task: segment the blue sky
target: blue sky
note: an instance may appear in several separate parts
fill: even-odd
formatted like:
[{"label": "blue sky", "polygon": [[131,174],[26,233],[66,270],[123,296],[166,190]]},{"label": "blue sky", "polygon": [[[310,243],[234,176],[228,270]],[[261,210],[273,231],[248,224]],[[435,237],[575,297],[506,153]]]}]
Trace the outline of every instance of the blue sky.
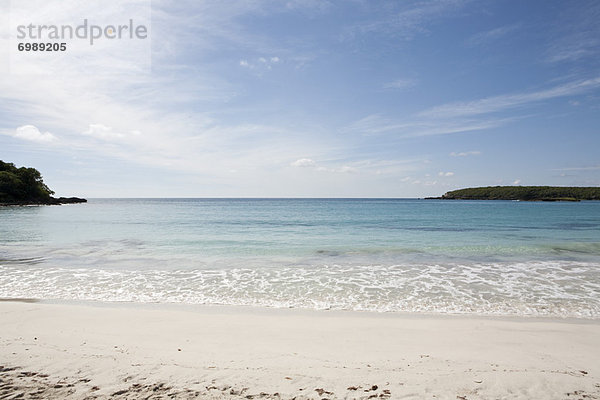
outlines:
[{"label": "blue sky", "polygon": [[[92,64],[72,58],[53,59],[51,74],[29,74],[4,67],[0,72],[0,159],[38,168],[58,195],[103,197],[417,197],[436,195],[461,187],[514,184],[600,186],[600,1],[443,1],[300,1],[180,1],[152,0],[151,68],[145,70],[134,62],[144,57],[133,52],[123,59],[108,57],[98,47]],[[83,6],[91,20],[97,12],[127,15],[127,8],[113,9],[110,2],[54,1],[52,11],[41,14],[47,20]],[[9,33],[5,28],[0,40],[7,43]]]}]

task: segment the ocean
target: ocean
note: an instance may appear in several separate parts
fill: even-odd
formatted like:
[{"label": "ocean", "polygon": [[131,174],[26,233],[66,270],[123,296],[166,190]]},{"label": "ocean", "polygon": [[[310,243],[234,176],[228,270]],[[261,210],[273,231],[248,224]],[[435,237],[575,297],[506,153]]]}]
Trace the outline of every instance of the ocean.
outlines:
[{"label": "ocean", "polygon": [[50,301],[66,301],[205,304],[414,313],[434,313],[600,319],[600,202],[575,202],[451,201],[407,199],[93,199],[82,205],[0,208],[0,298],[32,298]]}]

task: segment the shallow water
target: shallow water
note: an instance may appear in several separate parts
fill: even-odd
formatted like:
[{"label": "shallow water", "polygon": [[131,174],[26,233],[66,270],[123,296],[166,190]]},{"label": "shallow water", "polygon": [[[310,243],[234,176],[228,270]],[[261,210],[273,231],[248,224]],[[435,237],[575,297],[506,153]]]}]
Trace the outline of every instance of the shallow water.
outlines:
[{"label": "shallow water", "polygon": [[0,208],[0,297],[17,297],[56,300],[82,300],[245,305],[356,310],[600,318],[600,202],[556,203],[493,201],[473,201],[330,199],[98,199],[82,205]]}]

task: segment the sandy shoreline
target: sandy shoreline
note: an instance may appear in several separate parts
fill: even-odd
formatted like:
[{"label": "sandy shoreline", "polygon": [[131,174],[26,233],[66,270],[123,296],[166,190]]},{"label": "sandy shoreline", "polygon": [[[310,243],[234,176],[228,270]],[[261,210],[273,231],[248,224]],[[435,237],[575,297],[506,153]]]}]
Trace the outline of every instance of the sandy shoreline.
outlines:
[{"label": "sandy shoreline", "polygon": [[486,318],[263,309],[235,307],[145,307],[104,305],[98,306],[15,302],[0,302],[0,398],[195,398],[353,399],[360,398],[422,399],[600,399],[600,321]]}]

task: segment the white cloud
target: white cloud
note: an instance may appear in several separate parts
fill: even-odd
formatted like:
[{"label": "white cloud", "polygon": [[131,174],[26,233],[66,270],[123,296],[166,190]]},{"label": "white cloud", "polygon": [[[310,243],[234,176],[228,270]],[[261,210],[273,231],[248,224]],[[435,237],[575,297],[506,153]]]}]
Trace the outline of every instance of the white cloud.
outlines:
[{"label": "white cloud", "polygon": [[522,182],[521,181],[520,179],[515,179],[517,180],[513,181],[513,185],[518,185]]},{"label": "white cloud", "polygon": [[463,119],[432,120],[423,118],[415,118],[402,121],[389,119],[384,117],[379,114],[373,114],[354,122],[342,129],[342,132],[351,132],[366,135],[377,135],[393,133],[396,138],[414,137],[458,133],[495,128],[515,120],[515,118],[493,118],[481,120]]},{"label": "white cloud", "polygon": [[449,177],[454,176],[454,172],[440,172],[439,171],[438,176],[445,177]]},{"label": "white cloud", "polygon": [[[287,187],[289,193],[300,194],[303,188],[321,185],[334,196],[336,187],[325,183],[334,182],[338,179],[355,179],[350,175],[334,175],[334,171],[347,174],[359,169],[353,161],[343,157],[354,143],[320,134],[319,122],[296,121],[279,116],[271,123],[259,113],[248,112],[254,105],[239,108],[239,102],[229,102],[236,96],[244,96],[243,85],[228,80],[214,65],[236,69],[260,63],[254,55],[261,55],[274,69],[291,64],[298,55],[284,49],[274,49],[257,35],[241,35],[245,27],[239,22],[239,16],[254,12],[259,2],[240,2],[225,5],[218,2],[186,2],[184,6],[173,7],[160,0],[153,3],[153,42],[161,44],[153,47],[153,74],[139,74],[134,64],[113,66],[113,59],[103,59],[99,51],[97,64],[66,63],[57,57],[55,66],[62,71],[49,79],[39,79],[35,76],[15,75],[0,80],[0,109],[14,121],[4,120],[3,133],[13,135],[14,128],[26,122],[60,134],[60,139],[52,146],[56,156],[64,156],[64,164],[74,157],[129,164],[141,171],[149,167],[169,173],[176,170],[178,177],[190,177],[203,184],[192,190],[195,195],[212,194],[251,195],[263,190],[281,194],[279,187]],[[306,173],[307,184],[303,187],[291,181],[301,171],[281,168],[305,153],[317,160],[324,160],[329,173],[320,174],[319,184]],[[207,63],[179,64],[182,55],[204,55],[208,52],[218,50],[224,42],[239,51],[236,58]],[[109,5],[88,1],[90,15],[114,9]],[[50,133],[28,134],[28,140],[54,140]],[[46,16],[32,15],[31,20],[43,20]],[[181,26],[193,33],[186,37]],[[260,1],[267,13],[269,5]],[[60,16],[60,6],[53,13]],[[235,176],[227,171],[238,170]],[[351,185],[356,191],[360,185]],[[211,35],[208,39],[200,33]]]},{"label": "white cloud", "polygon": [[240,60],[239,65],[245,68],[257,70],[266,70],[264,69],[271,70],[274,64],[277,64],[281,62],[280,58],[276,56],[270,57],[269,58],[261,56],[251,61],[245,60],[247,59]]},{"label": "white cloud", "polygon": [[[291,151],[285,152],[284,146],[276,140],[267,143],[263,137],[274,134],[274,127],[263,126],[261,133],[251,133],[255,141],[244,141],[245,149],[238,145],[240,136],[249,134],[246,126],[216,120],[207,113],[191,109],[199,100],[206,104],[221,104],[235,95],[231,85],[218,75],[177,63],[175,51],[166,55],[153,53],[153,62],[157,72],[152,74],[141,73],[135,64],[122,63],[112,58],[105,58],[103,52],[99,50],[93,64],[75,60],[67,62],[60,57],[53,59],[51,67],[58,72],[50,77],[24,74],[11,74],[0,79],[0,108],[16,122],[4,120],[3,133],[26,140],[41,142],[56,142],[54,149],[70,156],[86,152],[95,156],[145,166],[152,165],[192,173],[219,174],[249,159],[248,164],[258,165],[257,157],[269,158],[262,154],[268,149],[289,158]],[[165,18],[162,2],[156,2],[157,21],[153,21],[153,31],[171,35],[169,28],[178,29],[177,16],[161,29],[161,18]],[[48,7],[42,11],[32,9],[31,21],[61,19],[61,7]],[[85,14],[98,15],[114,12],[114,6],[87,1]],[[43,125],[48,131],[61,133],[59,140],[49,132],[40,132],[34,127]],[[32,128],[22,127],[15,133],[11,126],[21,125],[23,120],[32,124]],[[302,151],[303,146],[295,142],[294,152]],[[160,35],[155,35],[151,40],[168,40]],[[0,38],[0,60],[3,46],[7,43]]]},{"label": "white cloud", "polygon": [[600,170],[600,165],[595,165],[597,166],[576,167],[560,168],[554,169],[552,170],[559,171],[589,171]]},{"label": "white cloud", "polygon": [[496,96],[468,102],[459,102],[446,104],[434,107],[419,114],[422,117],[432,118],[436,119],[441,118],[445,118],[468,117],[478,115],[498,112],[517,107],[555,98],[573,95],[585,92],[600,87],[600,77],[597,78],[572,82],[544,90],[532,92],[503,95]]},{"label": "white cloud", "polygon": [[[439,105],[403,119],[391,119],[378,114],[372,114],[354,122],[341,129],[342,132],[355,133],[365,135],[376,135],[393,134],[396,139],[401,138],[458,133],[483,130],[496,128],[524,117],[516,115],[509,117],[500,117],[496,115],[484,116],[537,103],[547,100],[584,93],[600,87],[600,76],[593,79],[574,81],[547,89],[537,91],[495,96],[467,102],[458,102]],[[466,152],[464,156],[469,155],[477,155],[474,153]],[[452,156],[463,156],[462,153],[456,153]]]},{"label": "white cloud", "polygon": [[357,173],[358,169],[355,167],[347,165],[344,165],[340,167],[327,167],[317,164],[314,160],[307,158],[301,158],[289,164],[294,167],[305,168],[311,168],[315,170],[320,172],[339,173]]},{"label": "white cloud", "polygon": [[575,46],[570,48],[566,47],[560,50],[561,51],[556,51],[549,57],[548,61],[551,62],[574,61],[592,56],[596,54],[594,47],[598,47],[599,41],[592,39],[587,41],[587,43],[583,42],[577,43]]},{"label": "white cloud", "polygon": [[346,166],[346,165],[341,167],[336,171],[343,173],[355,173],[359,171],[355,168],[350,166]]},{"label": "white cloud", "polygon": [[[92,136],[98,138],[106,140],[115,139],[120,139],[126,136],[121,133],[116,132],[110,127],[106,126],[102,124],[90,124],[88,129],[82,133],[85,135]],[[138,131],[132,131],[135,132],[140,132]]]},{"label": "white cloud", "polygon": [[565,3],[565,7],[561,9],[562,18],[554,24],[560,33],[549,44],[546,61],[554,63],[557,62],[573,62],[588,58],[592,59],[598,56],[600,45],[600,25],[598,21],[600,17],[600,3],[592,1],[583,3],[579,2],[569,3]]},{"label": "white cloud", "polygon": [[365,117],[352,123],[348,126],[342,129],[343,132],[354,132],[364,134],[379,134],[399,128],[409,127],[410,124],[403,123],[399,124],[389,119],[383,117],[379,114],[373,114]]},{"label": "white cloud", "polygon": [[473,155],[479,155],[482,153],[479,151],[468,151],[464,152],[454,152],[450,153],[450,156],[455,157],[465,157]]},{"label": "white cloud", "polygon": [[485,44],[498,39],[505,36],[510,33],[520,28],[520,24],[513,24],[496,28],[478,33],[472,36],[466,41],[467,45],[471,46],[475,46]]},{"label": "white cloud", "polygon": [[359,24],[353,27],[352,31],[362,33],[379,33],[399,37],[405,40],[411,40],[416,34],[427,32],[426,26],[439,19],[443,18],[447,18],[467,4],[470,0],[439,0],[441,1],[419,2],[415,3],[399,2],[391,3],[397,5],[400,9],[396,11],[390,9],[390,5],[382,7],[383,12],[378,19]]},{"label": "white cloud", "polygon": [[331,2],[327,0],[290,0],[285,3],[285,7],[295,12],[300,10],[301,11],[306,12],[317,15],[325,12],[333,6]]},{"label": "white cloud", "polygon": [[301,158],[291,163],[290,165],[294,167],[314,167],[317,165],[315,161],[311,159],[305,158]]},{"label": "white cloud", "polygon": [[23,125],[25,126],[18,127],[12,135],[17,138],[30,141],[44,143],[52,142],[58,139],[55,136],[49,132],[42,132],[36,127],[32,125]]},{"label": "white cloud", "polygon": [[382,86],[386,89],[406,89],[412,87],[416,85],[416,81],[415,80],[407,79],[396,79],[396,80],[389,82],[386,83]]}]

